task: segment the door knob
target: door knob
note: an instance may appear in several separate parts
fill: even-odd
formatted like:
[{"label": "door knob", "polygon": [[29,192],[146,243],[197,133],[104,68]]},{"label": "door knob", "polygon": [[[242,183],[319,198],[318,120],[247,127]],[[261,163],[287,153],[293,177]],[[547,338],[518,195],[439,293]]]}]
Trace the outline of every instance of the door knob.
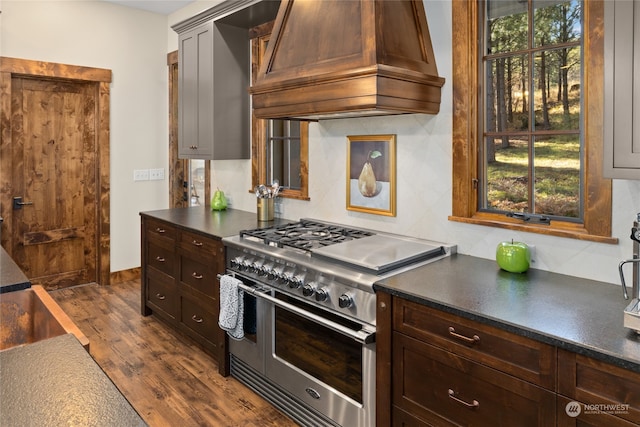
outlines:
[{"label": "door knob", "polygon": [[16,210],[22,209],[23,206],[29,205],[33,205],[33,202],[23,202],[23,201],[22,197],[14,197],[13,200],[13,209]]}]

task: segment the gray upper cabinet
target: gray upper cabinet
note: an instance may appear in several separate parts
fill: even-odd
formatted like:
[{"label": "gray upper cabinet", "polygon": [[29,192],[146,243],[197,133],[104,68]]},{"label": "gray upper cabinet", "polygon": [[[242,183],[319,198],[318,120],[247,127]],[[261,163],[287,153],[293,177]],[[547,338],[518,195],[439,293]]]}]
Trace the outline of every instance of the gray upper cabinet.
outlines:
[{"label": "gray upper cabinet", "polygon": [[185,29],[176,29],[179,35],[179,158],[214,160],[243,159],[250,158],[250,102],[248,93],[250,68],[249,61],[249,43],[247,30],[210,19]]},{"label": "gray upper cabinet", "polygon": [[640,78],[636,81],[634,77],[640,73],[640,1],[618,0],[614,1],[605,1],[605,94],[604,151],[603,174],[607,178],[640,179]]}]

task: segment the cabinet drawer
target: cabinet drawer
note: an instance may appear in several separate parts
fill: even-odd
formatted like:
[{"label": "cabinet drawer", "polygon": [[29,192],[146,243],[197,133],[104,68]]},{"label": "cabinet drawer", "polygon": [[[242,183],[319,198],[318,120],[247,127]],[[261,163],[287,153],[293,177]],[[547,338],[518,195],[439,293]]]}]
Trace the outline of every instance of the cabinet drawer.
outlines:
[{"label": "cabinet drawer", "polygon": [[160,310],[173,319],[177,319],[178,307],[178,296],[175,288],[175,284],[173,279],[163,274],[150,269],[147,275],[146,291],[147,303],[152,309]]},{"label": "cabinet drawer", "polygon": [[146,235],[147,239],[156,240],[161,242],[164,241],[173,246],[175,242],[176,236],[176,228],[173,226],[164,222],[148,218],[144,218]]},{"label": "cabinet drawer", "polygon": [[456,425],[493,426],[550,426],[556,423],[556,398],[554,393],[449,352],[396,332],[393,333],[393,404],[431,425],[441,425],[449,423]]},{"label": "cabinet drawer", "polygon": [[218,327],[218,317],[213,308],[213,304],[209,304],[209,300],[199,300],[191,296],[181,295],[181,317],[180,322],[193,331],[210,342],[215,344],[217,335],[220,331]]},{"label": "cabinet drawer", "polygon": [[224,257],[224,251],[222,242],[196,233],[182,230],[179,237],[179,245],[180,249],[187,251],[192,255],[196,256],[202,259],[213,260],[218,258],[216,257]]},{"label": "cabinet drawer", "polygon": [[[640,425],[640,373],[631,371],[585,356],[564,350],[559,350],[558,361],[559,368],[558,389],[559,394],[563,395],[573,400],[590,405],[615,405],[616,412],[615,416]],[[616,405],[626,405],[620,408]]]},{"label": "cabinet drawer", "polygon": [[200,262],[182,255],[180,256],[180,279],[181,283],[191,287],[216,300],[218,300],[218,292],[217,271],[214,266],[206,264]]},{"label": "cabinet drawer", "polygon": [[427,342],[501,371],[555,391],[556,359],[556,348],[552,346],[514,334],[491,326],[485,325],[406,300],[394,298],[394,329],[414,338]]},{"label": "cabinet drawer", "polygon": [[147,265],[155,268],[172,277],[175,275],[175,255],[173,249],[168,249],[153,243],[148,242],[147,247],[148,255],[146,261]]}]

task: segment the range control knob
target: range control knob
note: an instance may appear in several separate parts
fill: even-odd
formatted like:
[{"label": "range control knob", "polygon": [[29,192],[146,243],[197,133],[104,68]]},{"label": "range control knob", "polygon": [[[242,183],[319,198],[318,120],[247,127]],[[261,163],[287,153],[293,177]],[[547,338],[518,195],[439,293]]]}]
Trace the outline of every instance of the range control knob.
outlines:
[{"label": "range control knob", "polygon": [[250,265],[250,261],[246,259],[245,259],[241,261],[239,265],[239,269],[242,271],[245,271],[249,269]]},{"label": "range control knob", "polygon": [[352,307],[354,303],[352,297],[346,294],[342,294],[339,298],[338,300],[338,304],[340,308],[348,308]]},{"label": "range control knob", "polygon": [[250,266],[250,271],[254,273],[259,273],[261,270],[261,263],[257,261],[254,261]]},{"label": "range control knob", "polygon": [[329,295],[326,289],[323,288],[318,290],[315,293],[315,297],[316,301],[321,302],[322,302],[327,300]]},{"label": "range control knob", "polygon": [[276,273],[277,282],[280,284],[287,284],[289,281],[290,274],[289,274],[282,272],[280,273]]},{"label": "range control knob", "polygon": [[303,286],[302,291],[303,296],[308,297],[312,296],[315,292],[315,286],[311,284],[308,284]]},{"label": "range control knob", "polygon": [[296,276],[295,277],[291,277],[288,281],[288,287],[292,289],[296,289],[301,287],[303,282],[302,279]]},{"label": "range control knob", "polygon": [[242,264],[243,258],[239,256],[234,258],[230,261],[230,263],[232,268],[240,268]]}]

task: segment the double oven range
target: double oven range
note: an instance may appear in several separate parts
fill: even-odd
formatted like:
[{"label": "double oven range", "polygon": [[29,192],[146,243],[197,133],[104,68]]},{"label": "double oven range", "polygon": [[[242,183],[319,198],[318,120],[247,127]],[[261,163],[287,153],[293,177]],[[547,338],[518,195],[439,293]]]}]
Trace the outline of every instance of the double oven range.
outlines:
[{"label": "double oven range", "polygon": [[377,281],[411,268],[446,257],[457,250],[455,246],[356,228],[310,219],[303,219],[298,222],[265,228],[242,231],[239,235],[223,239],[227,252],[226,271],[239,280],[244,300],[244,339],[229,341],[232,374],[303,426],[338,426],[361,427],[375,425],[375,367],[376,301],[373,284]]}]

